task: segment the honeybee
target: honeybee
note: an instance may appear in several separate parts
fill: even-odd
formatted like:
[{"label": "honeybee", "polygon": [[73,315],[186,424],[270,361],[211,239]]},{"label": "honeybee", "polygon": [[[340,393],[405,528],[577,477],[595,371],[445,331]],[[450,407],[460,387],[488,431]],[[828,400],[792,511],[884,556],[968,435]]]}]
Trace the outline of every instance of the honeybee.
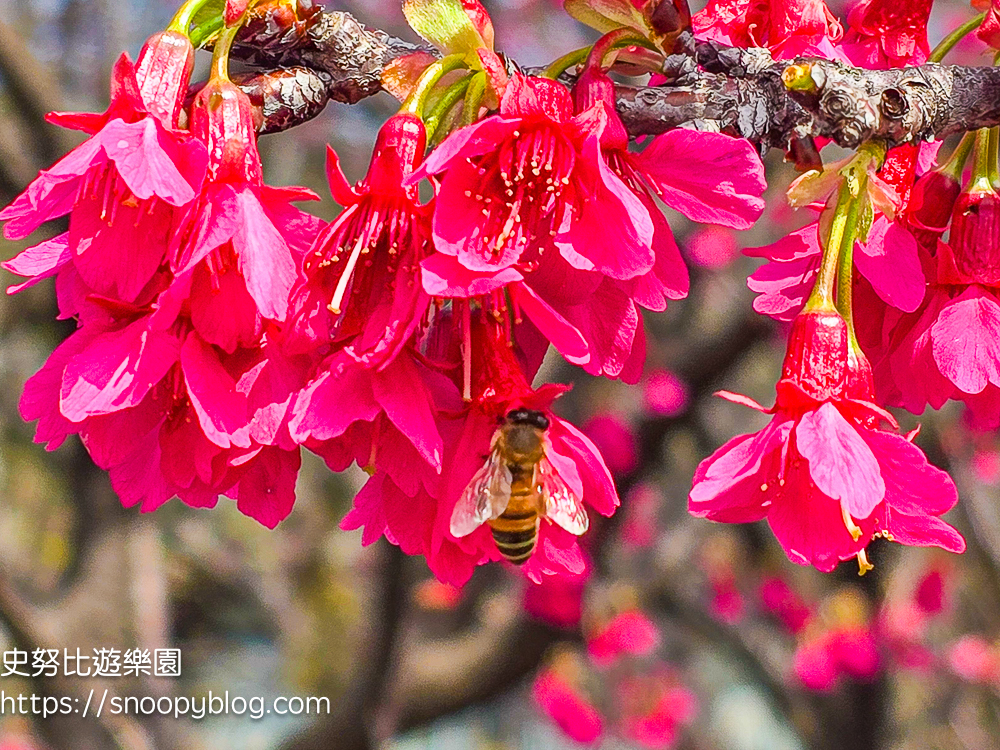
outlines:
[{"label": "honeybee", "polygon": [[548,419],[542,412],[526,409],[518,409],[510,412],[494,435],[491,444],[491,453],[484,466],[479,469],[461,495],[452,514],[450,529],[453,536],[459,538],[469,535],[484,523],[489,524],[496,545],[505,559],[516,565],[522,565],[530,558],[536,546],[541,519],[545,518],[575,535],[581,535],[588,530],[589,518],[581,500],[567,485],[546,456]]}]

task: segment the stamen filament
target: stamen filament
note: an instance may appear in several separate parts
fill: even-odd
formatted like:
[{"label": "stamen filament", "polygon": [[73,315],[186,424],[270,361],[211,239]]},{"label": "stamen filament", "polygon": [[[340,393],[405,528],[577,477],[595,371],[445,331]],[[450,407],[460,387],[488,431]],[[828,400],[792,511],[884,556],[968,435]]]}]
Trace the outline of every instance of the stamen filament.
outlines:
[{"label": "stamen filament", "polygon": [[857,557],[859,568],[859,576],[864,576],[869,571],[873,570],[874,566],[867,560],[866,551],[863,549],[857,553]]},{"label": "stamen filament", "polygon": [[859,540],[862,534],[862,529],[855,524],[847,508],[842,504],[841,506],[842,518],[847,529],[855,542]]},{"label": "stamen filament", "polygon": [[365,245],[363,233],[358,239],[349,257],[344,271],[339,280],[333,297],[328,309],[335,315],[340,315],[342,311],[342,305],[346,290]]}]

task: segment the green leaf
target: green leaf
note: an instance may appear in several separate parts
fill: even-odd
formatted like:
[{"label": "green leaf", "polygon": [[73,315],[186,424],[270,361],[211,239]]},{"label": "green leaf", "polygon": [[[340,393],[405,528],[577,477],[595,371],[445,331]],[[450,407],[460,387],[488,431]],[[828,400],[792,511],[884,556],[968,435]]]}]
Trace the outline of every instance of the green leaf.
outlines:
[{"label": "green leaf", "polygon": [[653,34],[653,30],[641,11],[635,7],[631,0],[565,0],[564,8],[571,16],[582,23],[603,33],[607,33],[620,28],[633,29],[649,39]]},{"label": "green leaf", "polygon": [[190,34],[193,46],[200,49],[219,33],[225,26],[224,16],[226,7],[226,0],[210,0],[195,13]]},{"label": "green leaf", "polygon": [[403,10],[409,24],[414,31],[445,54],[473,53],[486,44],[459,0],[405,0]]}]

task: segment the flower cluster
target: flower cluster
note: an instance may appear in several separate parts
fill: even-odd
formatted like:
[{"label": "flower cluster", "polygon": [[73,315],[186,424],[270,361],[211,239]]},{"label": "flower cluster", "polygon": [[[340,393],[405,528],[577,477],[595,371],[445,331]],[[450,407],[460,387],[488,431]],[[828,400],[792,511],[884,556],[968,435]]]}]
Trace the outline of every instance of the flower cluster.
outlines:
[{"label": "flower cluster", "polygon": [[[352,187],[330,151],[330,192],[344,211],[325,227],[290,204],[315,197],[305,190],[265,186],[254,133],[260,114],[227,74],[229,49],[248,16],[239,9],[225,15],[209,79],[186,101],[193,63],[189,2],[169,31],[149,39],[135,66],[124,56],[114,72],[111,107],[104,115],[53,115],[53,122],[90,133],[85,143],[41,176],[1,214],[8,239],[24,238],[47,220],[68,214],[69,232],[28,249],[5,266],[30,280],[13,291],[55,275],[61,314],[79,327],[26,385],[21,413],[39,421],[37,440],[52,448],[77,433],[126,504],[152,510],[175,495],[193,507],[212,506],[221,494],[235,499],[240,510],[273,528],[292,508],[300,445],[316,452],[336,471],[356,461],[372,474],[342,525],[363,530],[364,544],[384,536],[408,553],[424,555],[439,579],[461,585],[476,565],[502,556],[490,528],[509,500],[499,481],[512,464],[497,444],[500,428],[518,409],[534,416],[543,449],[525,486],[539,496],[537,527],[524,571],[536,582],[551,574],[580,575],[586,565],[577,541],[591,512],[610,516],[619,503],[611,474],[591,439],[552,412],[562,387],[530,385],[549,345],[591,373],[636,382],[642,374],[645,344],[641,309],[659,310],[688,293],[687,271],[657,199],[698,221],[745,229],[762,211],[763,169],[750,143],[722,134],[678,131],[663,135],[635,154],[614,105],[610,49],[596,55],[572,91],[553,78],[509,74],[493,49],[492,22],[479,4],[436,1],[404,4],[413,27],[440,50],[444,58],[413,66],[403,108],[381,128],[366,177]],[[494,474],[471,502],[476,529],[456,536],[457,507],[478,475],[492,464]],[[464,115],[446,124],[432,102],[464,93]],[[421,199],[422,182],[433,188],[430,200]],[[723,183],[706,178],[712,172],[730,175]]]},{"label": "flower cluster", "polygon": [[[69,231],[27,249],[3,267],[27,279],[12,292],[54,276],[60,314],[78,327],[25,386],[21,414],[38,422],[36,439],[51,449],[77,434],[125,503],[152,511],[174,496],[197,508],[230,496],[242,512],[274,528],[292,509],[302,446],[338,472],[356,462],[371,475],[342,524],[369,544],[382,537],[426,561],[440,581],[461,586],[477,565],[506,557],[538,585],[552,576],[581,577],[588,563],[579,541],[594,515],[610,516],[620,504],[613,477],[637,468],[635,439],[612,414],[595,419],[586,429],[609,451],[609,468],[594,441],[555,412],[565,385],[532,385],[549,347],[590,374],[638,384],[645,366],[644,311],[659,312],[688,294],[688,272],[660,203],[701,225],[704,241],[750,227],[764,210],[765,172],[754,144],[729,134],[678,128],[633,145],[616,107],[615,66],[659,77],[685,31],[717,44],[767,47],[777,59],[808,54],[880,67],[926,61],[929,4],[866,0],[852,8],[846,30],[821,0],[714,0],[698,15],[631,0],[566,0],[566,10],[605,33],[585,54],[569,55],[539,74],[520,73],[495,51],[493,22],[477,0],[406,0],[406,19],[439,54],[414,53],[391,64],[384,85],[402,100],[401,109],[380,128],[366,176],[352,186],[329,151],[329,190],[342,211],[327,225],[292,204],[318,197],[304,189],[266,186],[256,140],[264,113],[228,76],[229,53],[244,27],[260,30],[253,3],[227,2],[212,22],[203,0],[188,0],[168,30],[149,39],[135,64],[123,56],[113,71],[110,108],[103,114],[53,114],[53,123],[87,132],[89,139],[36,179],[0,216],[7,239],[24,239],[50,219],[68,217]],[[767,428],[729,442],[699,466],[689,498],[692,514],[724,522],[768,521],[791,560],[826,570],[853,556],[867,569],[866,545],[875,537],[960,551],[965,541],[940,517],[958,500],[953,482],[929,462],[884,407],[967,402],[980,425],[1000,425],[1000,317],[996,132],[978,134],[972,181],[961,186],[972,139],[936,170],[931,148],[863,146],[855,156],[802,176],[788,193],[794,205],[819,210],[815,222],[756,254],[770,261],[750,278],[758,311],[793,323],[775,405],[769,410],[733,393],[725,397],[773,415]],[[666,416],[681,410],[689,394],[665,371],[647,375],[649,408]],[[715,578],[721,618],[737,619],[743,611],[731,570]],[[195,46],[212,26],[213,62],[207,81],[191,83]],[[266,19],[296,35],[302,22],[291,5]],[[785,84],[801,90],[812,85],[808,63],[786,69]],[[641,520],[654,514],[638,509],[626,530],[642,546]]]}]

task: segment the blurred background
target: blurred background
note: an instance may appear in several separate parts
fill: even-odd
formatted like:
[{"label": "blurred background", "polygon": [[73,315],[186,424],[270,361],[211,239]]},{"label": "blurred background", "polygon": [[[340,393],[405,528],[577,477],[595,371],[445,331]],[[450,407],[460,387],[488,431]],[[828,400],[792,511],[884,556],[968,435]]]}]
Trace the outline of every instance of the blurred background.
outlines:
[{"label": "blurred background", "polygon": [[[786,207],[782,193],[795,173],[772,152],[768,213],[745,234],[694,227],[670,216],[693,272],[692,297],[645,321],[650,340],[647,374],[638,386],[594,380],[552,358],[542,376],[576,383],[558,407],[599,443],[618,481],[624,507],[587,537],[593,564],[587,582],[535,587],[499,564],[481,569],[461,592],[433,582],[421,558],[405,558],[383,541],[362,549],[359,534],[337,529],[364,474],[333,475],[313,456],[306,456],[294,513],[271,533],[224,501],[213,511],[191,509],[175,500],[149,517],[123,508],[75,438],[51,455],[32,443],[33,426],[22,423],[16,408],[23,384],[71,328],[56,321],[51,281],[0,302],[0,649],[181,648],[181,678],[0,678],[0,691],[86,699],[91,688],[122,696],[202,695],[329,696],[331,715],[263,718],[49,717],[0,716],[0,750],[195,750],[432,749],[547,750],[579,746],[737,750],[984,749],[1000,747],[1000,454],[995,436],[970,433],[957,409],[922,415],[921,447],[956,477],[963,501],[947,518],[969,538],[969,553],[957,557],[875,541],[869,553],[876,570],[861,579],[853,562],[826,576],[788,562],[764,525],[724,527],[688,517],[685,499],[696,463],[733,435],[761,427],[762,416],[711,396],[722,387],[771,403],[783,348],[783,332],[753,313],[745,280],[756,264],[739,249],[767,244],[807,222]],[[78,142],[75,136],[44,125],[40,116],[52,109],[102,110],[113,59],[165,26],[177,7],[160,0],[0,0],[0,202],[7,203],[42,169]],[[354,180],[364,174],[376,128],[394,107],[385,94],[358,107],[332,106],[317,120],[260,144],[270,183],[308,185],[323,194],[324,148],[332,142]],[[591,39],[553,0],[484,0],[498,30],[498,47],[525,65],[543,64]],[[395,0],[360,0],[330,5],[406,38],[411,38]],[[938,0],[931,24],[931,45],[974,13],[965,2]],[[973,65],[989,62],[972,42],[955,58]],[[28,243],[3,243],[0,255],[10,258]],[[336,209],[328,199],[316,210],[330,218]],[[917,421],[902,414],[905,430]]]}]

